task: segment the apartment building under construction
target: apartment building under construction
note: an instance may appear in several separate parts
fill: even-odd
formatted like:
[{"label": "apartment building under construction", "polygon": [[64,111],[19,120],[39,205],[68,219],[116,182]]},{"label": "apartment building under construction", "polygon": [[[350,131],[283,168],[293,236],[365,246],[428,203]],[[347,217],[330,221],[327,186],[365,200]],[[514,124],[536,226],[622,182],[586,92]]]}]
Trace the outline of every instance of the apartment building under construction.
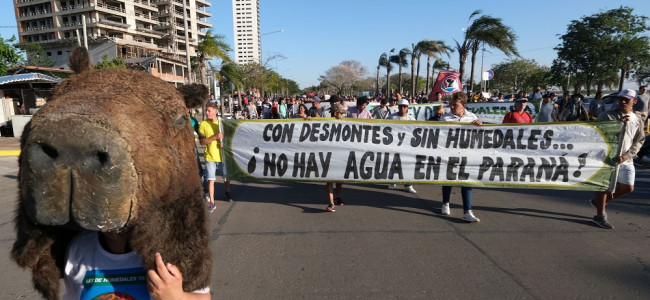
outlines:
[{"label": "apartment building under construction", "polygon": [[184,24],[183,0],[13,0],[21,46],[36,42],[44,49],[45,55],[54,61],[56,68],[67,68],[68,54],[75,46],[87,44],[93,65],[105,59],[124,58],[127,64],[140,66],[155,76],[176,84],[182,84],[188,81],[186,53],[194,57],[198,43],[212,26],[208,19],[211,15],[206,9],[212,5],[209,0],[185,0],[186,13],[188,22],[188,43],[186,43]]}]

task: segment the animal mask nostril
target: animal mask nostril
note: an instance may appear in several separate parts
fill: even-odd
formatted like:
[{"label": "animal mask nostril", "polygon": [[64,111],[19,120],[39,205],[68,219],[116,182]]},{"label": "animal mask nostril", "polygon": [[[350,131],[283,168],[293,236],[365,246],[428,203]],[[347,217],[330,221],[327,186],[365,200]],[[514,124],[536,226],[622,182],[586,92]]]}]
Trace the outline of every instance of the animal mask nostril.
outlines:
[{"label": "animal mask nostril", "polygon": [[97,157],[99,161],[102,165],[104,165],[108,162],[109,158],[109,154],[105,152],[100,152],[102,151],[98,152],[97,153]]},{"label": "animal mask nostril", "polygon": [[58,158],[59,154],[59,152],[53,147],[49,145],[45,144],[40,144],[40,146],[43,152],[49,157],[53,159],[54,159]]}]

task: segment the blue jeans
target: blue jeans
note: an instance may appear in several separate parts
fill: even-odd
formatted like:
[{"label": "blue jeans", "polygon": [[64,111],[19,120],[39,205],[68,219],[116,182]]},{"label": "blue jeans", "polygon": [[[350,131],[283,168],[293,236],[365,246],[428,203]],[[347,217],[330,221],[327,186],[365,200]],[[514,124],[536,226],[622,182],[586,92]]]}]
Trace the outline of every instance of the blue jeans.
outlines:
[{"label": "blue jeans", "polygon": [[[461,192],[463,203],[463,211],[466,212],[472,209],[471,206],[472,187],[461,187]],[[442,188],[443,200],[443,204],[446,204],[450,202],[450,197],[452,189],[452,187],[450,186],[443,186]]]}]

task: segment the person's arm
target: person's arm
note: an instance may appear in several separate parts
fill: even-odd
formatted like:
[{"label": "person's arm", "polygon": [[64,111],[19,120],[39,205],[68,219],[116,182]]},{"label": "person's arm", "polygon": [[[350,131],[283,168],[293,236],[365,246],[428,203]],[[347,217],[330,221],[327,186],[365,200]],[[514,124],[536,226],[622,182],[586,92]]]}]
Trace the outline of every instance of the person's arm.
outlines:
[{"label": "person's arm", "polygon": [[201,145],[205,146],[214,141],[219,140],[223,138],[223,134],[221,133],[219,133],[207,138],[200,134],[199,137],[199,141]]},{"label": "person's arm", "polygon": [[512,112],[510,112],[505,115],[503,120],[502,123],[509,123],[511,122],[510,118],[511,120],[511,116]]},{"label": "person's arm", "polygon": [[160,254],[156,253],[155,262],[156,260],[156,268],[148,271],[147,274],[147,284],[150,295],[155,299],[162,300],[205,299],[210,299],[210,293],[192,293],[184,292],[182,286],[183,281],[181,272],[176,266],[169,263],[165,264]]}]

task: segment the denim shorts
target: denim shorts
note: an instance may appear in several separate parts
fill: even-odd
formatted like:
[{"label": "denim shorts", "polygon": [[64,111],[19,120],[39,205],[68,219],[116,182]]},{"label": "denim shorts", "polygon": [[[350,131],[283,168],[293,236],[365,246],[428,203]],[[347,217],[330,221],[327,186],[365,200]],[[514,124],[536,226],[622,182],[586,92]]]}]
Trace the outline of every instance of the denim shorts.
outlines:
[{"label": "denim shorts", "polygon": [[225,175],[224,171],[223,164],[224,163],[220,162],[205,161],[206,171],[206,180],[216,180],[216,175],[223,176]]}]

